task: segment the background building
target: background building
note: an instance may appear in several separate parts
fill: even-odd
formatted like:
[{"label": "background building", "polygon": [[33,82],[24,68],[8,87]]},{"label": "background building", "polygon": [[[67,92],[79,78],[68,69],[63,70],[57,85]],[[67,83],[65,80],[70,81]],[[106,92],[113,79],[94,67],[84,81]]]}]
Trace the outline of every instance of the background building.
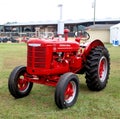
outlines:
[{"label": "background building", "polygon": [[[0,34],[3,34],[9,36],[15,36],[17,35],[21,37],[26,35],[28,37],[32,37],[34,35],[38,37],[42,34],[48,33],[51,32],[55,34],[53,35],[57,35],[57,27],[58,21],[42,21],[38,22],[34,22],[20,23],[15,22],[9,23],[11,22],[5,23],[7,24],[0,25]],[[104,42],[109,42],[110,40],[110,28],[111,26],[120,22],[120,20],[108,20],[104,19],[106,20],[96,20],[93,26],[93,21],[79,20],[75,20],[77,21],[70,20],[64,21],[65,28],[68,28],[70,30],[69,37],[74,37],[74,33],[79,30],[79,26],[82,25],[86,27],[87,28],[87,32],[89,33],[91,37],[90,40],[93,40],[97,38],[102,40]]]}]

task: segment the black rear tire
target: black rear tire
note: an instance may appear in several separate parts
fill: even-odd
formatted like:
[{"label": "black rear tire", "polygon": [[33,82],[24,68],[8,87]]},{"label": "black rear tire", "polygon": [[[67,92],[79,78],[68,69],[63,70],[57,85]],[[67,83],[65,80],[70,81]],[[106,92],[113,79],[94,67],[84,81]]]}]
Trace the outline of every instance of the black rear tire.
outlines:
[{"label": "black rear tire", "polygon": [[58,107],[58,108],[62,109],[70,107],[74,105],[77,99],[79,91],[79,81],[78,76],[73,73],[67,73],[63,74],[60,78],[56,87],[55,94],[55,102]]},{"label": "black rear tire", "polygon": [[28,73],[26,71],[26,67],[24,66],[19,66],[15,68],[11,73],[9,77],[8,83],[8,87],[9,91],[13,97],[17,98],[21,98],[26,96],[29,95],[30,92],[33,86],[33,83],[32,82],[28,82],[25,78],[25,73]]},{"label": "black rear tire", "polygon": [[99,46],[97,47],[92,49],[88,57],[87,56],[86,67],[85,65],[86,69],[86,82],[89,89],[93,91],[99,91],[105,88],[108,81],[110,69],[110,59],[108,51],[105,47],[101,46]]}]

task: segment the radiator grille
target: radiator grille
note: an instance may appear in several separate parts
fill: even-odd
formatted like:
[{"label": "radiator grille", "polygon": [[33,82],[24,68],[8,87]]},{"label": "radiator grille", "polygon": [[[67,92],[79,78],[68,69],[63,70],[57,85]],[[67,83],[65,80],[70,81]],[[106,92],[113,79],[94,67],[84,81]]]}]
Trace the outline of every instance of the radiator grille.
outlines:
[{"label": "radiator grille", "polygon": [[46,56],[46,48],[44,47],[36,47],[28,46],[28,50],[27,63],[28,67],[42,68],[45,68]]}]

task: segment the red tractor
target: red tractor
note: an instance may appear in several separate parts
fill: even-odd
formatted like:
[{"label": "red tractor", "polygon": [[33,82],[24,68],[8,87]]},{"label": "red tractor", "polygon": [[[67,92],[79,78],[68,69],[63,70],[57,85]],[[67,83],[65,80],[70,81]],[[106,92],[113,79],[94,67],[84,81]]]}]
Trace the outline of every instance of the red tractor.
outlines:
[{"label": "red tractor", "polygon": [[76,101],[78,96],[79,90],[79,78],[77,74],[81,74],[85,73],[86,83],[88,88],[93,91],[99,91],[105,88],[108,81],[110,68],[110,59],[108,51],[100,40],[97,39],[89,43],[80,44],[81,37],[76,37],[75,41],[71,41],[67,40],[68,38],[67,39],[68,30],[65,30],[65,38],[64,40],[60,38],[46,39],[34,38],[30,39],[27,43],[27,66],[18,66],[10,73],[8,84],[9,90],[12,96],[16,98],[21,98],[27,96],[30,92],[33,86],[33,83],[42,84],[56,87],[55,92],[55,102],[58,107],[58,108],[62,109],[70,107],[75,104]]}]

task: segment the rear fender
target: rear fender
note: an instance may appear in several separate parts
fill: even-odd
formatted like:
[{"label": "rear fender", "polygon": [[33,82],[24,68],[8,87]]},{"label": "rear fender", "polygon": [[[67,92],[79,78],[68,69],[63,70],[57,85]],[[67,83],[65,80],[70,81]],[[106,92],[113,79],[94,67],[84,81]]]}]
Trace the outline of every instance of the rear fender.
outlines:
[{"label": "rear fender", "polygon": [[86,58],[89,54],[92,49],[98,46],[103,46],[104,48],[104,46],[103,42],[98,39],[97,39],[93,41],[88,44],[85,48],[83,53],[85,60]]}]

